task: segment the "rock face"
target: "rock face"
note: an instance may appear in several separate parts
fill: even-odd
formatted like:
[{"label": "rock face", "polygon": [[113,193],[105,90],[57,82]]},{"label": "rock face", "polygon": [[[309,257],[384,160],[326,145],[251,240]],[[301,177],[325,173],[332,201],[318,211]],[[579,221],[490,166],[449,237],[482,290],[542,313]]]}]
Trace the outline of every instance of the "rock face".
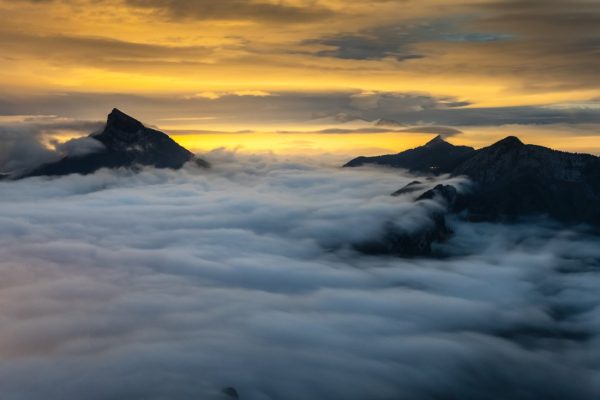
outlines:
[{"label": "rock face", "polygon": [[96,152],[80,156],[68,156],[56,162],[43,165],[20,177],[65,175],[74,173],[81,174],[90,174],[101,168],[131,168],[143,166],[150,166],[158,168],[180,169],[187,162],[195,160],[199,166],[208,167],[208,162],[197,158],[189,151],[176,143],[165,133],[145,127],[142,123],[115,108],[109,115],[104,131],[88,136],[102,144]]},{"label": "rock face", "polygon": [[365,165],[381,165],[406,169],[412,172],[423,172],[435,174],[446,173],[450,172],[458,165],[472,156],[476,152],[473,148],[465,146],[455,146],[443,140],[441,136],[438,136],[426,144],[426,145],[397,154],[372,157],[359,157],[347,163],[344,167],[357,167]]},{"label": "rock face", "polygon": [[[600,158],[592,155],[566,153],[539,146],[523,144],[518,138],[510,136],[488,147],[477,150],[453,145],[438,137],[424,146],[391,156],[359,158],[345,165],[352,166],[375,163],[422,173],[447,173],[453,176],[467,176],[474,184],[471,193],[455,194],[451,205],[454,211],[467,210],[471,220],[511,220],[523,216],[544,215],[565,223],[577,223],[600,224]],[[395,193],[399,194],[418,188],[418,184],[414,184]],[[424,193],[422,197],[433,196],[433,193]],[[442,196],[447,199],[449,194],[447,190]],[[447,152],[448,157],[444,158],[443,152]],[[415,160],[417,154],[421,159]],[[435,191],[440,192],[439,186]]]}]

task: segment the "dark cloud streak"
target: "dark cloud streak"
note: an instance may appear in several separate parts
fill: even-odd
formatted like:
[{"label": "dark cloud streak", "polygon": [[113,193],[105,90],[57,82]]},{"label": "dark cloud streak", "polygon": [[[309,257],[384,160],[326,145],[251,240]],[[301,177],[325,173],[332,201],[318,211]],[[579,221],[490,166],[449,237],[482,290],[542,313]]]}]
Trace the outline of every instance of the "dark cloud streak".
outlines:
[{"label": "dark cloud streak", "polygon": [[289,5],[282,2],[266,2],[251,0],[221,0],[217,1],[205,0],[126,0],[127,4],[134,7],[151,9],[174,20],[246,20],[271,23],[301,23],[324,19],[332,15],[331,11],[312,2],[306,6]]},{"label": "dark cloud streak", "polygon": [[187,65],[192,64],[201,64],[205,62],[205,58],[213,53],[214,49],[200,46],[172,46],[137,43],[102,37],[91,37],[60,35],[37,35],[18,32],[0,32],[0,46],[13,56],[30,55],[60,64],[67,64],[74,63],[96,67],[109,67],[132,68],[144,64],[148,66],[152,63],[156,65],[161,65],[166,63]]},{"label": "dark cloud streak", "polygon": [[426,42],[490,42],[510,39],[510,35],[494,34],[487,34],[472,32],[462,33],[465,18],[460,19],[453,16],[445,20],[400,22],[394,25],[378,26],[354,33],[346,33],[315,39],[305,40],[305,44],[319,44],[333,48],[319,51],[315,54],[319,56],[359,60],[378,60],[388,57],[392,57],[399,61],[405,61],[423,58],[427,55],[419,53],[418,44]]},{"label": "dark cloud streak", "polygon": [[376,92],[372,93],[350,92],[315,93],[289,92],[276,92],[269,96],[254,96],[226,95],[216,99],[193,96],[183,97],[140,96],[119,94],[65,93],[58,95],[21,97],[7,96],[0,100],[0,109],[4,115],[21,115],[33,109],[42,114],[58,115],[70,118],[83,118],[93,120],[103,120],[105,111],[117,107],[127,110],[133,115],[150,116],[159,124],[163,118],[211,118],[207,123],[215,121],[248,125],[243,128],[252,129],[254,124],[268,121],[273,124],[295,122],[308,122],[322,118],[331,118],[331,123],[336,123],[337,115],[344,115],[346,120],[358,118],[369,121],[392,120],[403,125],[416,125],[456,127],[465,126],[499,126],[509,124],[536,125],[570,124],[575,125],[600,124],[600,113],[597,106],[580,107],[576,104],[559,107],[538,107],[534,106],[512,107],[492,107],[482,108],[468,107],[468,103],[454,98],[441,98],[425,94]]}]

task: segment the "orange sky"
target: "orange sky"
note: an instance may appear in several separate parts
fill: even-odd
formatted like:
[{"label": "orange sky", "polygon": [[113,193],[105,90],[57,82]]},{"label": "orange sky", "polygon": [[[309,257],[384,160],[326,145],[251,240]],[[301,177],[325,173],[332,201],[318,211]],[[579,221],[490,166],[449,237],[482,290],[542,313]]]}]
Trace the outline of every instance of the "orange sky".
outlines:
[{"label": "orange sky", "polygon": [[[18,115],[45,116],[49,133],[67,136],[64,121],[99,121],[116,105],[147,123],[164,129],[185,145],[201,151],[220,146],[288,152],[376,153],[404,149],[423,142],[443,128],[453,128],[451,142],[481,146],[508,134],[519,135],[526,141],[569,150],[600,153],[600,87],[597,82],[600,59],[597,45],[600,2],[588,0],[561,1],[517,0],[376,0],[368,2],[353,0],[98,0],[0,0],[0,85],[6,98],[0,104],[0,118]],[[48,117],[60,119],[62,128],[54,128]]]}]

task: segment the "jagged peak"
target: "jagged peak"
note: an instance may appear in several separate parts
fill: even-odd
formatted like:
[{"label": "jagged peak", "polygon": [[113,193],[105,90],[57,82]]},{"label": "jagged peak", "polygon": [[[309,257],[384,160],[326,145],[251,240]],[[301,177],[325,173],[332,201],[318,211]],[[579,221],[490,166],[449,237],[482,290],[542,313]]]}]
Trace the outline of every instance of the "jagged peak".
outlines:
[{"label": "jagged peak", "polygon": [[143,124],[139,121],[118,109],[114,108],[110,114],[108,115],[106,128],[114,128],[123,131],[130,132],[134,132],[139,130],[143,128]]},{"label": "jagged peak", "polygon": [[441,135],[437,135],[437,136],[425,144],[426,147],[435,145],[444,144],[449,144],[449,143],[445,141]]}]

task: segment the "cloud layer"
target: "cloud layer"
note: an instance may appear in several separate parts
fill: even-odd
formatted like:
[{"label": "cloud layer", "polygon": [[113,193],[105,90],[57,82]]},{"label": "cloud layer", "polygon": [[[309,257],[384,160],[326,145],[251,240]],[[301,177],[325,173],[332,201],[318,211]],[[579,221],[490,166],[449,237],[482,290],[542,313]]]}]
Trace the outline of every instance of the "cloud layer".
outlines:
[{"label": "cloud layer", "polygon": [[[587,124],[600,124],[600,108],[597,101],[559,105],[555,107],[541,106],[506,107],[476,107],[455,97],[438,97],[427,93],[413,92],[379,92],[347,90],[330,93],[316,92],[293,92],[277,91],[266,93],[202,93],[198,95],[165,96],[81,93],[62,93],[58,95],[39,95],[26,98],[8,95],[0,100],[1,115],[20,115],[32,110],[42,114],[58,115],[75,119],[104,119],[106,110],[116,106],[134,115],[150,115],[146,120],[156,124],[173,123],[179,118],[188,125],[193,122],[198,126],[212,129],[216,126],[241,127],[248,129],[267,126],[282,127],[289,125],[309,129],[320,118],[345,116],[347,120],[358,118],[374,121],[381,119],[394,121],[404,125],[434,124],[445,126],[479,126],[500,128],[504,124],[538,125],[568,124],[572,126]],[[338,118],[337,124],[344,122]]]},{"label": "cloud layer", "polygon": [[559,1],[522,0],[463,1],[435,0],[412,1],[296,0],[222,0],[218,2],[203,0],[130,0],[14,1],[0,0],[0,43],[5,50],[0,60],[0,87],[22,93],[33,93],[38,89],[58,93],[71,88],[101,92],[126,89],[127,93],[173,93],[193,89],[198,91],[281,90],[313,90],[332,91],[350,87],[371,91],[424,90],[438,96],[461,96],[477,104],[519,106],[597,99],[600,94],[595,74],[599,64],[597,27],[600,15],[597,2],[587,0]]},{"label": "cloud layer", "polygon": [[414,178],[393,171],[377,170],[349,171],[270,156],[243,156],[217,150],[208,157],[215,167],[211,172],[146,170],[138,174],[103,171],[88,177],[71,176],[53,180],[35,179],[0,184],[0,386],[4,400],[61,400],[67,398],[139,400],[217,398],[222,387],[235,386],[244,400],[362,399],[596,399],[600,394],[598,270],[600,259],[596,238],[542,224],[503,226],[454,223],[455,237],[437,249],[446,259],[405,259],[365,257],[353,252],[347,244],[376,234],[388,220],[406,228],[426,222],[428,216],[408,198],[394,198],[388,195]]},{"label": "cloud layer", "polygon": [[203,0],[127,0],[127,4],[133,6],[153,9],[159,14],[165,14],[176,20],[194,19],[201,20],[246,20],[275,23],[298,23],[322,19],[331,15],[331,11],[314,3],[307,6],[297,5],[291,3],[248,0],[222,0],[218,2]]},{"label": "cloud layer", "polygon": [[[358,1],[352,0],[87,0],[0,0],[0,91],[0,115],[49,113],[62,117],[96,120],[113,107],[124,108],[146,122],[161,125],[160,118],[180,118],[180,123],[170,122],[168,128],[186,132],[289,131],[317,132],[324,129],[352,129],[344,126],[313,128],[312,118],[344,114],[370,120],[391,119],[412,128],[439,126],[463,131],[464,145],[484,145],[510,134],[536,136],[533,142],[565,150],[599,153],[598,144],[588,137],[600,133],[600,88],[596,79],[600,65],[598,27],[600,8],[595,0],[485,0]],[[388,152],[397,146],[386,146],[386,137],[362,139],[362,143],[376,141],[378,150]],[[549,130],[553,140],[542,140],[539,126]],[[366,145],[355,145],[356,152],[364,153]],[[506,125],[515,125],[515,131],[504,133]]]}]

